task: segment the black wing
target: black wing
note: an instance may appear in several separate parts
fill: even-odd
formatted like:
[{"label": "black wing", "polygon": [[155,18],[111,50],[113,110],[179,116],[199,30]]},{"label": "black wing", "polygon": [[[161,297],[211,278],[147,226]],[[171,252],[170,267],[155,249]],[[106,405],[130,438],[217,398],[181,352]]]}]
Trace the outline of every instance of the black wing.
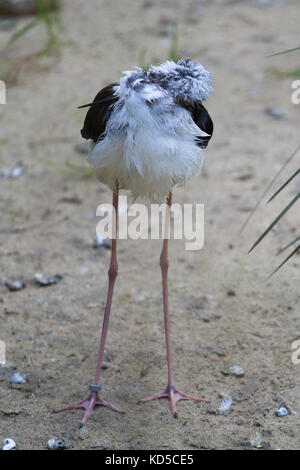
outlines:
[{"label": "black wing", "polygon": [[199,102],[188,103],[188,102],[181,100],[177,102],[177,104],[189,111],[196,125],[203,131],[210,135],[206,136],[197,136],[197,143],[201,148],[205,149],[207,146],[213,133],[213,122],[208,112],[204,106]]},{"label": "black wing", "polygon": [[210,135],[206,136],[199,136],[197,139],[197,143],[201,148],[205,149],[207,146],[213,134],[213,122],[208,112],[202,104],[198,103],[193,107],[192,117],[197,126],[203,131]]},{"label": "black wing", "polygon": [[81,107],[90,106],[90,108],[87,113],[81,133],[82,137],[88,139],[92,139],[95,143],[103,139],[108,119],[110,118],[113,108],[114,103],[119,99],[114,94],[115,92],[114,87],[118,85],[117,83],[108,86],[102,89],[96,96],[93,102],[87,105]]}]

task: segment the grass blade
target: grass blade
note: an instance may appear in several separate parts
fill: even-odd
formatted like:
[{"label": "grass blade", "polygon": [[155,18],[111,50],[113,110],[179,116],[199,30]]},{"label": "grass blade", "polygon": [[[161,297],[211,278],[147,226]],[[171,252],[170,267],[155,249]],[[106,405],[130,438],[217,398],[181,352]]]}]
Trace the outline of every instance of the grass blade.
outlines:
[{"label": "grass blade", "polygon": [[267,202],[269,203],[271,201],[286,187],[295,176],[300,173],[300,167],[283,185],[279,188]]},{"label": "grass blade", "polygon": [[36,26],[40,21],[40,18],[36,18],[34,19],[28,23],[22,28],[12,35],[8,41],[7,45],[10,45],[25,34],[30,30]]},{"label": "grass blade", "polygon": [[299,145],[288,158],[286,161],[272,179],[266,188],[261,195],[256,204],[245,221],[240,230],[239,234],[241,234],[252,217],[256,211],[261,202],[271,187],[282,172],[285,168],[290,162],[300,149],[300,145]]},{"label": "grass blade", "polygon": [[278,251],[277,255],[278,255],[282,253],[287,249],[294,244],[299,240],[300,240],[300,236],[297,237],[291,242]]},{"label": "grass blade", "polygon": [[290,254],[274,271],[270,274],[266,280],[267,280],[277,272],[291,257],[297,253],[297,252],[300,248],[300,243]]},{"label": "grass blade", "polygon": [[294,48],[275,53],[272,54],[267,56],[267,57],[271,57],[285,54],[299,50],[300,50],[300,46],[295,48]]},{"label": "grass blade", "polygon": [[250,253],[265,237],[270,231],[279,221],[288,211],[296,202],[300,197],[300,192],[298,192],[294,198],[290,202],[281,212],[257,240],[251,248],[248,253]]},{"label": "grass blade", "polygon": [[168,57],[171,60],[175,62],[177,62],[180,58],[179,51],[178,53],[179,37],[178,24],[179,23],[175,22],[172,27],[172,31],[171,44]]}]

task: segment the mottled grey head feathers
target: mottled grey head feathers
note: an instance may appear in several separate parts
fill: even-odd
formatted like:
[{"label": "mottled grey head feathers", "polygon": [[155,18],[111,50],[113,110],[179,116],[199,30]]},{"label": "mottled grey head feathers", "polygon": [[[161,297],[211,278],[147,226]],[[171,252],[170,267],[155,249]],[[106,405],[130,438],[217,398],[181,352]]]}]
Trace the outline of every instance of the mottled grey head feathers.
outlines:
[{"label": "mottled grey head feathers", "polygon": [[125,76],[121,78],[120,85],[119,96],[131,89],[137,91],[147,85],[151,85],[158,90],[166,90],[175,98],[186,101],[205,101],[213,90],[212,87],[211,76],[207,69],[199,63],[188,59],[182,59],[176,62],[169,60],[157,66],[151,66],[146,69],[139,69],[135,71],[130,71],[124,72]]}]

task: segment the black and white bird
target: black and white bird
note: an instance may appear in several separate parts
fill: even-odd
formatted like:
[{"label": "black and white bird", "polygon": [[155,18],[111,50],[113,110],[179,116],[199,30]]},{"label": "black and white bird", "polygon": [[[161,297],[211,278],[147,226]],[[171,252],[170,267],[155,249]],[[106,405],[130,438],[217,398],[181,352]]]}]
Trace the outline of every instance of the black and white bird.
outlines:
[{"label": "black and white bird", "polygon": [[[88,161],[94,168],[97,178],[103,183],[109,186],[113,192],[113,205],[118,215],[118,198],[120,189],[130,190],[134,198],[141,197],[157,200],[167,199],[166,226],[169,226],[170,208],[172,204],[172,190],[175,185],[183,184],[190,178],[200,172],[204,156],[204,151],[213,133],[213,123],[203,104],[212,91],[211,76],[207,69],[199,63],[191,60],[182,59],[177,62],[169,60],[159,65],[125,72],[119,82],[103,88],[96,96],[93,102],[85,106],[89,106],[81,135],[90,142]],[[118,412],[123,411],[101,398],[99,394],[101,388],[99,380],[112,301],[113,290],[118,271],[116,251],[117,237],[112,240],[111,260],[108,273],[109,281],[98,359],[94,381],[90,386],[90,395],[80,402],[56,410],[56,412],[78,408],[85,410],[80,426],[85,424],[96,405],[106,406]],[[177,417],[176,403],[180,400],[204,401],[203,399],[188,395],[178,390],[174,385],[171,362],[168,292],[168,238],[164,238],[160,261],[162,274],[163,300],[168,376],[166,388],[161,392],[141,400],[144,402],[160,398],[168,398],[171,411]],[[117,216],[115,222],[117,228]]]}]

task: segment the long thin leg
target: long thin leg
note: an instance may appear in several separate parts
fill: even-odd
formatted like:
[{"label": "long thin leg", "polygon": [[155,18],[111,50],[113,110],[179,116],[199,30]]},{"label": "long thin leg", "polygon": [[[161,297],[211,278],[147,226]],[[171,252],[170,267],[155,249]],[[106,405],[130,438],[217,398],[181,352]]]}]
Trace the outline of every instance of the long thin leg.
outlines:
[{"label": "long thin leg", "polygon": [[80,424],[80,428],[85,424],[92,413],[95,406],[106,406],[120,413],[123,413],[123,411],[101,398],[98,393],[102,387],[99,384],[101,368],[103,357],[106,338],[107,334],[114,287],[118,272],[118,268],[116,252],[117,244],[118,218],[118,203],[119,187],[117,182],[116,188],[113,194],[113,205],[114,209],[113,226],[113,234],[111,256],[110,264],[108,272],[108,276],[109,282],[103,322],[100,343],[97,363],[94,381],[90,386],[91,394],[85,399],[77,403],[57,409],[55,412],[59,412],[73,409],[82,408],[86,410]]},{"label": "long thin leg", "polygon": [[172,194],[170,191],[167,201],[167,208],[165,224],[165,231],[162,251],[160,257],[160,264],[162,275],[163,300],[164,316],[165,333],[166,347],[167,363],[168,373],[168,383],[171,384],[173,383],[171,363],[171,359],[170,332],[169,309],[168,290],[168,271],[169,267],[168,250],[168,243],[170,228],[170,208],[172,204]]},{"label": "long thin leg", "polygon": [[114,287],[118,271],[117,254],[116,256],[117,246],[118,218],[118,196],[119,188],[117,183],[116,190],[113,194],[113,205],[115,216],[113,219],[113,231],[112,246],[110,264],[108,272],[109,283],[108,288],[106,303],[103,322],[102,329],[99,351],[98,360],[95,373],[94,384],[98,384],[100,376],[101,368],[103,357],[105,344],[108,328],[110,314],[112,302],[113,292]]},{"label": "long thin leg", "polygon": [[140,401],[145,402],[161,398],[168,398],[171,411],[175,418],[177,416],[176,402],[180,400],[189,400],[206,402],[203,398],[198,398],[184,393],[176,389],[173,379],[172,370],[172,360],[170,340],[170,327],[169,312],[168,289],[168,270],[169,266],[168,253],[168,242],[170,230],[170,208],[172,204],[172,194],[170,191],[167,201],[167,207],[165,225],[165,231],[162,250],[160,258],[160,264],[162,275],[163,302],[164,314],[165,337],[166,343],[167,368],[168,370],[168,383],[165,389],[161,392],[150,396]]}]

